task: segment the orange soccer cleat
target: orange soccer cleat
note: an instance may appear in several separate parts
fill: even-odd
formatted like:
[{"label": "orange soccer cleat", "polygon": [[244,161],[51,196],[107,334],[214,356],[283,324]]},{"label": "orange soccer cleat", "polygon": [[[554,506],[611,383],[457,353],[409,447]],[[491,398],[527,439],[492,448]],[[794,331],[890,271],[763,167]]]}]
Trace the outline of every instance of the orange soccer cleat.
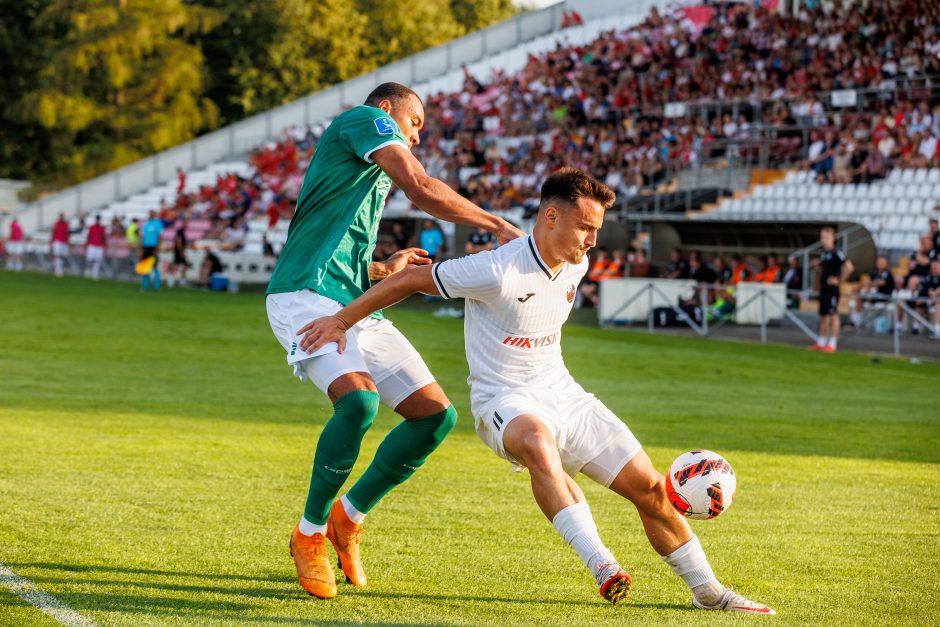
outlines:
[{"label": "orange soccer cleat", "polygon": [[337,499],[331,508],[327,523],[327,537],[331,542],[339,557],[340,566],[350,583],[357,586],[366,586],[366,576],[362,565],[359,547],[364,530],[363,526],[352,521],[347,514],[340,499]]},{"label": "orange soccer cleat", "polygon": [[329,563],[324,535],[319,533],[309,536],[300,533],[299,528],[295,528],[290,538],[290,551],[295,563],[300,585],[311,595],[325,599],[334,598],[337,594],[337,587],[334,573]]},{"label": "orange soccer cleat", "polygon": [[600,585],[600,595],[612,604],[616,605],[622,600],[629,599],[632,587],[632,578],[625,570],[620,570],[608,578]]}]

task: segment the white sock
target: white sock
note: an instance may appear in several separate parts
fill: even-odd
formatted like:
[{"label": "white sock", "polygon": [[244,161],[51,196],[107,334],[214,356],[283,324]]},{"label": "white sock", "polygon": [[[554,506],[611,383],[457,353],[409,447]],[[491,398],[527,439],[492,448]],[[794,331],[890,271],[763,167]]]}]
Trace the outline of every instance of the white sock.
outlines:
[{"label": "white sock", "polygon": [[860,313],[856,312],[854,312],[851,316],[852,323],[856,326],[860,326],[862,317]]},{"label": "white sock", "polygon": [[826,339],[823,335],[819,335],[817,339],[817,345],[821,347],[825,346],[826,344]]},{"label": "white sock", "polygon": [[828,341],[828,345],[833,348],[837,348],[837,338],[833,336],[834,337],[830,337]]},{"label": "white sock", "polygon": [[311,536],[318,533],[324,535],[326,535],[327,525],[319,525],[307,521],[305,517],[302,517],[299,524],[299,529],[300,533],[306,536]]},{"label": "white sock", "polygon": [[682,578],[691,590],[699,602],[708,605],[713,604],[724,590],[723,586],[718,582],[697,537],[693,536],[691,540],[684,544],[669,555],[661,557],[672,569],[675,574]]},{"label": "white sock", "polygon": [[341,498],[341,502],[346,513],[353,522],[361,525],[366,515],[358,510],[344,494]]},{"label": "white sock", "polygon": [[[552,521],[553,527],[578,554],[591,571],[596,581],[609,570],[609,565],[616,562],[614,556],[604,545],[600,538],[587,503],[575,503],[559,511]],[[604,581],[597,581],[599,586]]]}]

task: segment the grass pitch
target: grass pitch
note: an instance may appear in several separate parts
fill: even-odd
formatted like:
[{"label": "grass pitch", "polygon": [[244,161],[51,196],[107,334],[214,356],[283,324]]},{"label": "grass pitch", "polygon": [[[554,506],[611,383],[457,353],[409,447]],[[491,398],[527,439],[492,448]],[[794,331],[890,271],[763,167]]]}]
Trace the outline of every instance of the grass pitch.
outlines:
[{"label": "grass pitch", "polygon": [[[0,275],[0,562],[101,625],[182,624],[703,624],[771,621],[776,624],[931,624],[940,610],[940,366],[853,354],[811,354],[797,349],[566,327],[563,343],[567,364],[579,380],[629,423],[661,471],[683,450],[702,446],[725,454],[739,474],[736,504],[717,521],[692,522],[720,579],[780,612],[774,619],[693,612],[689,593],[649,547],[631,505],[587,480],[581,480],[604,539],[635,579],[634,601],[612,609],[601,600],[586,569],[541,516],[530,494],[526,475],[515,474],[477,440],[469,411],[461,322],[402,307],[389,314],[422,353],[462,415],[455,431],[417,476],[389,495],[367,520],[364,553],[370,584],[362,590],[341,583],[339,598],[325,602],[309,597],[297,586],[286,542],[303,506],[315,440],[329,414],[328,402],[311,385],[292,380],[282,352],[268,329],[261,296],[172,291],[145,295],[130,285],[4,273]],[[50,619],[0,588],[0,624],[49,624]],[[397,418],[384,408],[364,444],[357,475]]]}]

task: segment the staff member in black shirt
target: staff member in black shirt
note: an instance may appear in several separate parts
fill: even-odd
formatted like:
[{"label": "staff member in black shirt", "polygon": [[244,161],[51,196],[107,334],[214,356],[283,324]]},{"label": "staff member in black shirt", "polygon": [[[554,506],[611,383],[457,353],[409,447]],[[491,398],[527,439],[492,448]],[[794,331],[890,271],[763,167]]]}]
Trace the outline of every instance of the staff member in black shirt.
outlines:
[{"label": "staff member in black shirt", "polygon": [[820,240],[822,247],[821,255],[814,263],[818,271],[819,281],[819,312],[820,322],[817,342],[811,345],[808,349],[834,353],[837,348],[837,341],[840,331],[840,323],[838,311],[841,282],[854,270],[854,266],[842,250],[835,246],[835,228],[827,225],[821,229]]},{"label": "staff member in black shirt", "polygon": [[864,303],[884,302],[890,299],[896,288],[896,282],[889,266],[888,258],[881,254],[876,261],[876,268],[869,273],[870,281],[868,286],[860,289],[855,300],[855,310],[852,314],[852,324],[857,327],[861,325],[862,312]]}]

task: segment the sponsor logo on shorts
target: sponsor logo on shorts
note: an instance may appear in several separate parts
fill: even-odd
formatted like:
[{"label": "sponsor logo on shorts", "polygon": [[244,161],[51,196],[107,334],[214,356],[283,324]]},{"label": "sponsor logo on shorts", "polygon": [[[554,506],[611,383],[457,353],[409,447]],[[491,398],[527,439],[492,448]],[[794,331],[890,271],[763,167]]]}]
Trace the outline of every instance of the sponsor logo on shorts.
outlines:
[{"label": "sponsor logo on shorts", "polygon": [[507,336],[502,342],[502,344],[517,348],[530,349],[534,349],[556,344],[560,338],[560,333],[556,333],[551,335],[535,338],[512,336]]},{"label": "sponsor logo on shorts", "polygon": [[291,356],[295,356],[297,347],[297,342],[292,342],[292,343],[289,355]]}]

